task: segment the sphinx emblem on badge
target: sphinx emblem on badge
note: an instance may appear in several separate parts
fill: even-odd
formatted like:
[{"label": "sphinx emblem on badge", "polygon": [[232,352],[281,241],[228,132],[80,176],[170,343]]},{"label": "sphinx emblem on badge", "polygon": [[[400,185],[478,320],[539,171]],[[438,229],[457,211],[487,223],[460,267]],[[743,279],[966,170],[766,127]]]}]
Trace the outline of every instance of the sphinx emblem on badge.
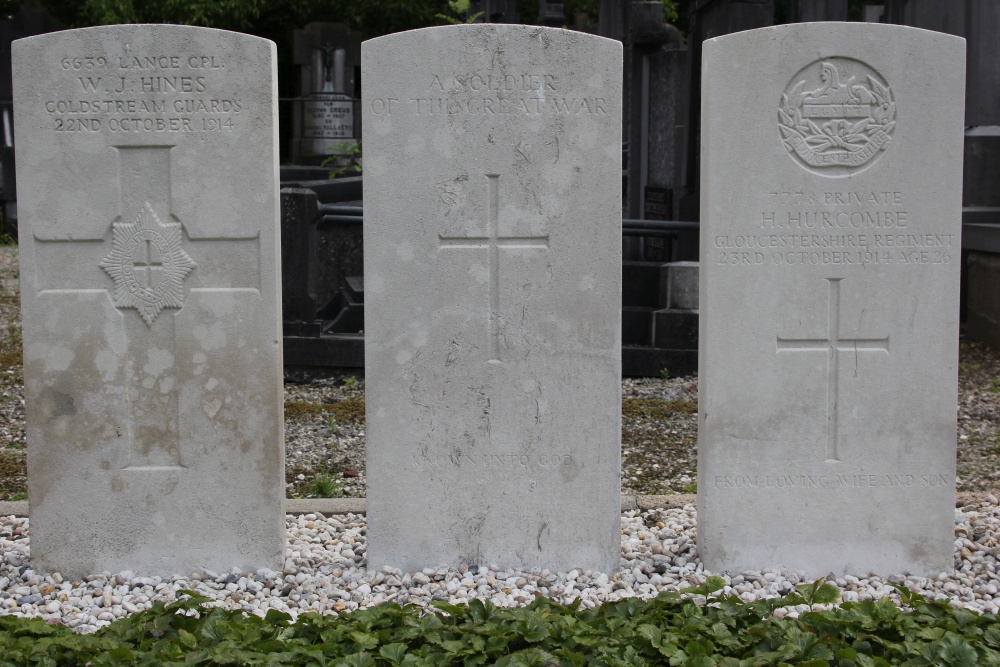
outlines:
[{"label": "sphinx emblem on badge", "polygon": [[793,76],[782,95],[778,111],[778,128],[784,147],[797,162],[811,171],[828,176],[844,176],[874,163],[888,147],[895,127],[896,108],[892,93],[884,78],[870,66],[852,58],[832,57],[814,61]]},{"label": "sphinx emblem on badge", "polygon": [[182,308],[184,295],[183,280],[197,265],[181,247],[182,231],[180,223],[162,224],[149,202],[145,202],[133,223],[113,223],[113,249],[99,265],[113,280],[115,285],[114,301],[117,308],[136,308],[147,325],[151,326],[162,308]]}]

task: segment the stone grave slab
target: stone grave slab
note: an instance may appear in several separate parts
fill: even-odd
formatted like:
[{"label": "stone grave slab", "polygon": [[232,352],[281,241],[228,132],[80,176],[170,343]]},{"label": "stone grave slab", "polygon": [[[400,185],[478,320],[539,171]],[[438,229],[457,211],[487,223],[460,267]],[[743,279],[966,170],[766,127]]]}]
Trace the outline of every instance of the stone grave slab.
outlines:
[{"label": "stone grave slab", "polygon": [[757,29],[704,42],[700,302],[699,554],[712,571],[737,571],[774,566],[806,571],[807,576],[907,572],[934,574],[952,567],[955,460],[964,73],[964,39],[906,27],[874,24],[814,23]]},{"label": "stone grave slab", "polygon": [[362,45],[365,170],[365,311],[369,568],[389,565],[412,571],[441,564],[614,571],[619,557],[621,218],[620,156],[622,51],[620,43],[576,32],[516,25],[476,25],[423,29],[370,40]]},{"label": "stone grave slab", "polygon": [[280,297],[277,246],[278,221],[275,46],[267,40],[221,30],[165,25],[124,25],[65,31],[16,41],[13,50],[29,489],[33,569],[75,576],[105,570],[165,574],[278,566],[283,556],[284,514]]}]

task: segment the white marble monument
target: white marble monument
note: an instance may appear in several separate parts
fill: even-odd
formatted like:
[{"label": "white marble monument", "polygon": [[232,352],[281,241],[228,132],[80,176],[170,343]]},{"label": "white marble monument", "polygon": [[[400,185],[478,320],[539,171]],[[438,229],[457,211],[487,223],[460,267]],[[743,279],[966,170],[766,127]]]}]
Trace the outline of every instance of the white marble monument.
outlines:
[{"label": "white marble monument", "polygon": [[278,227],[275,46],[265,39],[219,30],[167,25],[119,25],[46,34],[14,42],[13,55],[32,568],[75,576],[106,570],[164,574],[279,566],[282,556],[284,532],[280,298],[277,243]]},{"label": "white marble monument", "polygon": [[381,37],[362,45],[365,182],[366,375],[369,569],[390,565],[410,571],[446,564],[527,568],[616,570],[619,556],[620,510],[621,99],[622,47],[618,42],[575,32],[530,26],[490,24],[432,28]]},{"label": "white marble monument", "polygon": [[964,39],[906,27],[875,24],[815,23],[760,29],[712,39],[704,43],[700,301],[699,552],[707,568],[717,572],[776,567],[805,571],[807,576],[907,572],[934,574],[951,568],[953,545],[964,81]]}]

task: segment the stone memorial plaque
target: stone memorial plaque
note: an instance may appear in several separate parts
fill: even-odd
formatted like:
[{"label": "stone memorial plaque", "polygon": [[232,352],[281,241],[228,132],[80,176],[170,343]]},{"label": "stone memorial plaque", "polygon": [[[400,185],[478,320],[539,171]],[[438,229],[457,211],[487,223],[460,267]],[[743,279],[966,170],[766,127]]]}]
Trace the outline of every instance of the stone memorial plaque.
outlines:
[{"label": "stone memorial plaque", "polygon": [[120,25],[53,33],[15,41],[13,55],[29,487],[33,569],[75,576],[104,570],[167,574],[207,569],[278,567],[283,554],[284,514],[280,300],[277,242],[278,227],[275,46],[267,40],[220,30],[164,25]]},{"label": "stone memorial plaque", "polygon": [[712,571],[736,571],[774,566],[806,571],[807,576],[905,572],[934,573],[951,568],[953,543],[964,79],[964,39],[906,27],[872,24],[814,23],[760,29],[707,40],[704,50],[701,272],[700,317],[699,554]]},{"label": "stone memorial plaque", "polygon": [[621,84],[622,48],[618,42],[575,32],[529,26],[492,24],[429,28],[378,38],[362,45],[365,170],[365,299],[369,569],[390,565],[411,571],[444,564],[613,571],[618,566],[620,523]]},{"label": "stone memorial plaque", "polygon": [[354,101],[346,96],[334,94],[317,94],[314,99],[304,101],[304,138],[353,140],[354,132]]}]

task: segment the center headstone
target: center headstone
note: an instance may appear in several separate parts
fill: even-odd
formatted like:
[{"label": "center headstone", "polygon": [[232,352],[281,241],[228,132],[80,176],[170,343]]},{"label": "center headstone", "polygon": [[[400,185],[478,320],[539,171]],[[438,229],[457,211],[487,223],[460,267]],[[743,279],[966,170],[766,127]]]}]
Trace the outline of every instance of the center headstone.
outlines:
[{"label": "center headstone", "polygon": [[952,568],[954,500],[964,79],[964,39],[916,29],[873,24],[814,23],[753,30],[704,42],[700,343],[699,552],[709,570],[734,571],[780,566],[812,576],[904,572],[934,574]]},{"label": "center headstone", "polygon": [[619,560],[621,217],[620,157],[622,52],[620,43],[575,32],[517,25],[479,25],[431,28],[382,37],[362,45],[365,164],[365,281],[369,569],[389,565],[411,571],[443,564],[614,571]]},{"label": "center headstone", "polygon": [[278,227],[275,46],[267,40],[231,32],[182,26],[124,25],[66,31],[16,41],[13,48],[25,382],[33,568],[76,576],[104,570],[167,574],[209,569],[276,567],[281,562],[284,536],[280,298],[276,248]]}]

